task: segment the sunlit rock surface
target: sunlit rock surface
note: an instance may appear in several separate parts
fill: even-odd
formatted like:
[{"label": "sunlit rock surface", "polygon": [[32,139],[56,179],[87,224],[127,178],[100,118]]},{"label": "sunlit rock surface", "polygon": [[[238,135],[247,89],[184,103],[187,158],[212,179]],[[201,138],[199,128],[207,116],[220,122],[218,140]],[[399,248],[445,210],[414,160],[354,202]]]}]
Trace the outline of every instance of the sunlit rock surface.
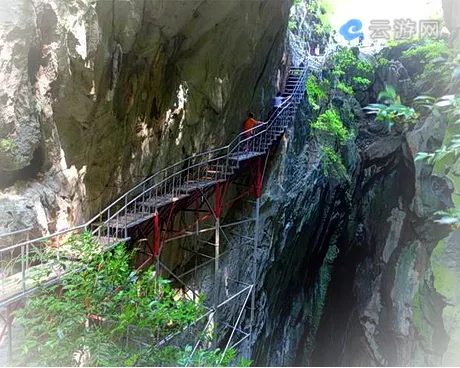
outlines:
[{"label": "sunlit rock surface", "polygon": [[[227,143],[239,132],[247,112],[252,110],[261,121],[266,116],[273,93],[283,50],[289,6],[289,1],[113,1],[67,1],[41,0],[13,2],[2,0],[0,10],[0,37],[2,45],[0,52],[0,94],[2,103],[0,113],[0,182],[3,193],[0,197],[0,213],[6,205],[11,216],[0,219],[0,231],[18,228],[20,214],[24,209],[20,202],[8,200],[11,190],[19,181],[29,183],[38,182],[43,175],[52,177],[61,188],[48,203],[47,213],[71,210],[76,215],[66,219],[70,225],[93,214],[117,195],[156,170],[190,155]],[[31,216],[27,224],[48,231]],[[16,187],[14,194],[25,200],[27,193]]]}]

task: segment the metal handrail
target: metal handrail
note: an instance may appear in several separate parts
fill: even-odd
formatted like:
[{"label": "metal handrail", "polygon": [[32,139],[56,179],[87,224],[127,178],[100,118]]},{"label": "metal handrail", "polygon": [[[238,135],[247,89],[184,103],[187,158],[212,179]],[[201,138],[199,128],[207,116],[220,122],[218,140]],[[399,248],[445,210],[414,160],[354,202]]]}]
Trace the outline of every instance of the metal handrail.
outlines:
[{"label": "metal handrail", "polygon": [[[174,172],[158,182],[147,188],[130,200],[125,200],[125,204],[119,209],[109,216],[107,216],[106,220],[93,231],[93,234],[99,233],[101,229],[107,225],[124,211],[130,206],[134,204],[143,196],[147,193],[168,183],[168,181],[172,180],[176,177],[182,177],[183,174],[195,169],[213,162],[217,162],[221,160],[231,159],[231,154],[238,150],[244,144],[255,140],[260,136],[271,128],[279,116],[290,107],[290,103],[293,98],[299,91],[299,89],[304,89],[304,84],[301,77],[292,94],[287,98],[283,102],[284,107],[278,111],[273,113],[267,122],[262,122],[254,128],[239,133],[228,145],[208,151],[184,160],[179,163],[174,164],[162,170],[161,172],[167,172],[172,168],[183,166],[184,163],[193,159],[216,154],[219,152],[227,152],[221,155],[195,164],[189,165],[185,168]],[[106,212],[104,210],[92,219],[88,224],[89,227],[92,222],[98,219]],[[119,202],[133,192],[132,189],[116,201]],[[157,173],[143,181],[143,185],[159,174]],[[259,132],[253,134],[249,137],[243,138],[249,131],[253,132],[259,130]],[[308,68],[308,64],[303,68],[302,77]],[[107,208],[108,209],[112,208],[113,204]],[[228,171],[226,167],[224,171]],[[137,188],[141,186],[139,184]]]},{"label": "metal handrail", "polygon": [[13,231],[8,233],[4,233],[0,234],[0,238],[12,236],[21,234],[32,230],[34,228],[32,227],[22,229]]},{"label": "metal handrail", "polygon": [[[180,161],[160,170],[146,178],[111,203],[86,223],[48,235],[25,241],[6,248],[0,249],[1,253],[12,252],[18,249],[28,257],[29,245],[42,242],[62,236],[91,229],[93,235],[97,234],[101,237],[108,237],[106,246],[110,247],[110,241],[115,242],[119,240],[118,235],[123,229],[126,235],[120,239],[127,239],[127,216],[132,215],[136,220],[152,213],[137,210],[137,205],[144,206],[146,201],[154,199],[155,210],[157,210],[157,198],[173,197],[183,191],[183,186],[189,185],[195,181],[203,182],[214,182],[218,180],[228,179],[229,175],[233,175],[233,168],[238,167],[238,162],[230,162],[239,153],[245,154],[245,146],[250,145],[253,153],[262,154],[268,150],[276,136],[280,135],[282,130],[288,127],[292,120],[295,108],[303,96],[309,59],[304,68],[297,68],[298,80],[292,92],[272,114],[266,122],[262,122],[252,129],[241,132],[226,146],[216,148],[195,155]],[[26,229],[0,235],[0,237],[15,235],[32,229]],[[215,168],[215,180],[208,180],[210,169]],[[22,282],[24,287],[23,294],[28,292],[24,279]],[[115,230],[115,237],[110,232],[111,228]],[[111,225],[111,221],[116,221],[116,226]],[[5,303],[2,299],[0,294],[0,302]],[[25,274],[23,266],[23,279]],[[252,135],[247,135],[250,130]],[[122,221],[125,215],[125,222]]]}]

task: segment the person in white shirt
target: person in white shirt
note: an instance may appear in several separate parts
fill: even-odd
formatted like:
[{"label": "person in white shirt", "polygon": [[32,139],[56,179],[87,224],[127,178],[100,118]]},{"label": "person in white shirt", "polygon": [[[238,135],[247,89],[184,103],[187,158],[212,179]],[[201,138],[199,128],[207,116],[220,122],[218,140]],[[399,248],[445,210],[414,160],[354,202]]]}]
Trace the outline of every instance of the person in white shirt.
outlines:
[{"label": "person in white shirt", "polygon": [[281,96],[281,92],[278,92],[273,101],[273,106],[275,109],[281,107],[281,106],[283,102],[283,97]]},{"label": "person in white shirt", "polygon": [[274,114],[280,111],[282,107],[283,102],[285,98],[281,96],[281,92],[278,92],[274,98],[273,101],[273,109],[272,114]]}]

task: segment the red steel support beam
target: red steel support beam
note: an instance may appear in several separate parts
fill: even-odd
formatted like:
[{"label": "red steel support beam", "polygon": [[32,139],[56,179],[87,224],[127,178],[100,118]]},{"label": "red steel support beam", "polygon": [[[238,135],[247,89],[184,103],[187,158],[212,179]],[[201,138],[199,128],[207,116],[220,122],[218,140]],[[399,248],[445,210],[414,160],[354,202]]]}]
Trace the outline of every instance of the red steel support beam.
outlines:
[{"label": "red steel support beam", "polygon": [[158,212],[155,212],[153,216],[153,253],[155,257],[158,257],[160,253],[160,231],[159,220],[159,216]]}]

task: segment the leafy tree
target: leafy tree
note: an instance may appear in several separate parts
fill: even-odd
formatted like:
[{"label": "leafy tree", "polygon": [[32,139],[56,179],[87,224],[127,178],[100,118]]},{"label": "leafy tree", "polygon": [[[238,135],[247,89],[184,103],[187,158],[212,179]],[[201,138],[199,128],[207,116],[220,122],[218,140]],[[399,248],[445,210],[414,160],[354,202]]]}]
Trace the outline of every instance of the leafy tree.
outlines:
[{"label": "leafy tree", "polygon": [[371,85],[371,81],[374,77],[374,68],[368,61],[362,60],[357,56],[356,49],[343,48],[332,58],[333,66],[331,74],[335,79],[335,85],[350,86],[355,91],[362,91],[367,89]]},{"label": "leafy tree", "polygon": [[[140,273],[133,271],[131,267],[133,252],[127,252],[122,243],[107,252],[97,250],[102,248],[89,233],[85,234],[71,237],[64,245],[58,260],[72,259],[79,264],[79,272],[72,272],[63,277],[60,284],[52,287],[41,287],[39,292],[27,299],[24,308],[15,312],[17,319],[24,329],[24,337],[22,341],[22,352],[18,358],[18,365],[51,366],[174,366],[188,364],[204,366],[228,365],[233,359],[236,353],[231,349],[224,354],[218,350],[198,349],[191,358],[191,348],[183,349],[174,346],[154,347],[163,338],[181,330],[196,320],[203,312],[203,294],[195,301],[190,300],[171,287],[169,280],[157,278],[153,269]],[[146,345],[142,348],[134,348],[133,337]]]}]

